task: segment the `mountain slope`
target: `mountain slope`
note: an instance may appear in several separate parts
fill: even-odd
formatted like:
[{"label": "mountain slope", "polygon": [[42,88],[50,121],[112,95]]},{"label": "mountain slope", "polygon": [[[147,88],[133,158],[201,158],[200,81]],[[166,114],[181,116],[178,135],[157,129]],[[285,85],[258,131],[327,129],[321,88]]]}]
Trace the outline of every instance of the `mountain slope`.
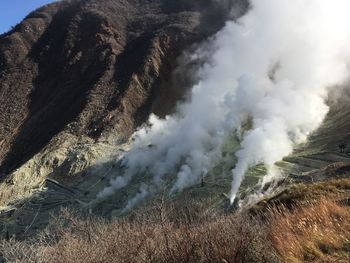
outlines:
[{"label": "mountain slope", "polygon": [[48,144],[50,140],[64,130],[76,136],[87,136],[96,140],[112,132],[117,134],[121,140],[131,134],[135,128],[146,120],[151,110],[162,115],[170,112],[177,100],[184,95],[184,89],[172,86],[170,82],[171,73],[176,65],[175,60],[185,48],[202,38],[219,29],[224,21],[225,14],[224,9],[225,3],[220,7],[212,8],[213,1],[198,1],[193,4],[185,1],[158,1],[136,0],[132,1],[120,0],[83,0],[79,1],[61,1],[42,8],[32,13],[11,31],[0,37],[0,169],[3,175],[17,168]]}]

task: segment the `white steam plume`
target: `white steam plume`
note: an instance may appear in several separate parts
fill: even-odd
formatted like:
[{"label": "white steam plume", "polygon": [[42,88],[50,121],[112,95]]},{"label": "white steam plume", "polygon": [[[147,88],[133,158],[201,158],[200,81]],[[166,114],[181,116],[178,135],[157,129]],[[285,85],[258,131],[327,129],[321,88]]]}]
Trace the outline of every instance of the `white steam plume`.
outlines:
[{"label": "white steam plume", "polygon": [[[222,145],[230,132],[248,121],[252,122],[252,128],[243,134],[241,149],[236,153],[238,161],[233,172],[233,180],[231,192],[232,203],[248,168],[263,162],[270,173],[275,163],[291,153],[295,144],[305,142],[308,135],[320,125],[328,111],[325,101],[330,87],[341,84],[349,74],[348,65],[350,54],[350,0],[252,0],[250,11],[236,22],[229,21],[223,29],[198,49],[194,57],[209,58],[198,72],[199,82],[192,88],[189,100],[178,107],[178,113],[161,120],[152,114],[149,121],[151,125],[136,132],[134,143],[125,160],[126,169],[124,174],[111,181],[111,186],[104,189],[98,196],[103,197],[127,185],[136,174],[148,172],[153,178],[151,185],[160,186],[166,176],[176,171],[177,179],[172,188],[174,192],[199,182],[201,175],[210,169],[221,156]],[[148,187],[142,186],[142,196]]]}]

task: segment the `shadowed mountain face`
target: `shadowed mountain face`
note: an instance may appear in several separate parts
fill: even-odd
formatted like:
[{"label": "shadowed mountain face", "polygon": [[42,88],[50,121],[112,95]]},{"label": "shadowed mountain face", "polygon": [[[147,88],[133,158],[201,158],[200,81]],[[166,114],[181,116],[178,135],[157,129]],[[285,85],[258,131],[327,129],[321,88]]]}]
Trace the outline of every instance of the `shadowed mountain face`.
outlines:
[{"label": "shadowed mountain face", "polygon": [[54,136],[60,136],[60,132],[64,130],[68,131],[76,136],[85,135],[95,139],[112,132],[116,133],[122,138],[129,136],[137,126],[144,122],[151,111],[163,115],[170,112],[178,100],[184,95],[184,90],[171,83],[171,73],[176,66],[176,59],[185,48],[218,30],[223,24],[228,14],[229,4],[224,1],[219,5],[213,0],[184,1],[166,0],[74,0],[57,2],[39,9],[32,13],[11,31],[0,37],[0,173],[4,179],[5,174],[17,168],[46,146]]}]

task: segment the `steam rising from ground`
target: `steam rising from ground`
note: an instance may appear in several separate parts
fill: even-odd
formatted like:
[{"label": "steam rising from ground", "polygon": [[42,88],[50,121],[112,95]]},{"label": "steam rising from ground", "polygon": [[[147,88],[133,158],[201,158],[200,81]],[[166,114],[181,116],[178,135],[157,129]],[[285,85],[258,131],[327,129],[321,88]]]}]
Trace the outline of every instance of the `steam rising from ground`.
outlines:
[{"label": "steam rising from ground", "polygon": [[221,148],[229,133],[239,129],[244,123],[251,122],[251,129],[243,133],[241,148],[236,154],[238,161],[233,171],[233,180],[230,198],[233,202],[248,168],[263,162],[268,170],[268,177],[275,173],[274,164],[292,152],[294,145],[306,141],[308,135],[320,125],[328,111],[325,101],[329,88],[343,83],[349,74],[348,64],[350,56],[350,2],[346,0],[252,0],[252,9],[236,22],[229,21],[224,28],[197,50],[191,59],[206,58],[207,62],[199,69],[197,77],[200,81],[192,88],[189,100],[178,107],[177,113],[162,120],[153,115],[149,119],[150,126],[138,130],[130,151],[124,159],[125,173],[112,180],[110,187],[105,188],[98,196],[103,197],[127,185],[136,176],[148,174],[152,178],[149,186],[142,185],[142,189],[136,197],[147,196],[146,192],[161,186],[169,175],[175,172],[177,176],[171,187],[171,191],[178,191],[199,182],[201,177],[221,158]]}]

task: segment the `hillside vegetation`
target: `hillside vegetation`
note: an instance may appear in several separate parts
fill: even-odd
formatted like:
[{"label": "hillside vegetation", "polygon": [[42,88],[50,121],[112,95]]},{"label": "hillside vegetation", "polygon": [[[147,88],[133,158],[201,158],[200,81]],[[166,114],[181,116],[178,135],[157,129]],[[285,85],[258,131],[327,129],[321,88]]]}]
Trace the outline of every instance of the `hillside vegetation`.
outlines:
[{"label": "hillside vegetation", "polygon": [[0,248],[3,257],[10,262],[152,262],[295,262],[347,262],[350,245],[350,210],[345,203],[338,202],[331,198],[320,197],[312,201],[297,203],[290,207],[281,202],[257,211],[244,210],[237,213],[218,216],[207,214],[197,203],[180,204],[168,204],[160,200],[155,206],[146,211],[140,210],[125,219],[108,220],[90,217],[83,217],[63,209],[60,214],[41,235],[31,240],[21,241],[12,240],[2,242]]}]

